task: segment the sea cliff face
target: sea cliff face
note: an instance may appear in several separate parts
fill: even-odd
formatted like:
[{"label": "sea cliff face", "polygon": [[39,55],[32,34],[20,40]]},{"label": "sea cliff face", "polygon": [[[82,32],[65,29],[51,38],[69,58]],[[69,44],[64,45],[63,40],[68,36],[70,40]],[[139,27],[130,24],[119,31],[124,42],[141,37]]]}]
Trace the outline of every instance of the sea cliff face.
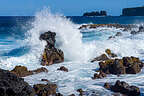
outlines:
[{"label": "sea cliff face", "polygon": [[122,12],[122,16],[144,16],[144,7],[137,7],[133,8],[124,8]]}]

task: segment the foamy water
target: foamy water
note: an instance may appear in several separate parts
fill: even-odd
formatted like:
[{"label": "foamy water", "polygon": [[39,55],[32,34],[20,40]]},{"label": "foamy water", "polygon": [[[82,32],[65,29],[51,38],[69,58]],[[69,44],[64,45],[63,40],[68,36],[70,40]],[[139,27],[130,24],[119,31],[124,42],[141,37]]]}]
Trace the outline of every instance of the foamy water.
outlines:
[{"label": "foamy water", "polygon": [[[23,46],[27,46],[30,48],[28,52],[20,56],[8,56],[0,58],[0,67],[2,68],[11,70],[17,65],[23,65],[28,67],[28,69],[35,69],[41,67],[40,62],[41,55],[45,47],[46,43],[45,41],[40,41],[39,38],[40,34],[49,31],[56,32],[56,46],[64,51],[65,62],[59,64],[55,64],[50,66],[44,66],[50,71],[47,73],[42,73],[26,77],[25,76],[25,80],[31,85],[39,83],[47,83],[39,80],[43,79],[47,79],[58,84],[58,91],[66,96],[70,94],[74,94],[79,95],[76,91],[77,89],[81,88],[90,92],[90,91],[94,90],[98,96],[111,96],[111,92],[103,88],[104,82],[109,82],[113,83],[117,80],[127,81],[129,84],[136,85],[141,88],[141,92],[144,92],[144,86],[143,77],[144,79],[143,69],[141,73],[134,75],[122,75],[118,77],[114,75],[110,75],[103,79],[92,80],[91,78],[95,72],[95,70],[99,68],[98,63],[99,62],[91,63],[90,62],[91,59],[104,53],[105,49],[110,48],[114,53],[118,54],[118,58],[125,56],[134,56],[143,59],[144,53],[144,47],[143,40],[144,34],[135,35],[135,36],[131,35],[130,32],[122,31],[121,29],[111,28],[102,27],[102,28],[93,29],[79,30],[78,27],[80,26],[73,23],[69,20],[62,16],[58,14],[53,14],[47,9],[41,12],[37,13],[34,22],[32,22],[32,28],[26,32],[26,39],[16,42],[21,45],[19,47]],[[64,66],[68,68],[70,72],[61,72],[56,70],[61,66]],[[118,37],[108,40],[108,37],[116,34],[116,32],[122,32],[122,36]],[[90,93],[87,95],[91,96]]]}]

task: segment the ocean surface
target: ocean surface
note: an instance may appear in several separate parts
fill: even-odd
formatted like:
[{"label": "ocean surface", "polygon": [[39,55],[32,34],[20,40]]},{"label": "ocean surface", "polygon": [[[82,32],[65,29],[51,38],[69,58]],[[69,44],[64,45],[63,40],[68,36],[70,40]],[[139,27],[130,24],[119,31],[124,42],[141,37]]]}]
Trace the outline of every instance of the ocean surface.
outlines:
[{"label": "ocean surface", "polygon": [[[45,11],[39,12],[34,16],[15,16],[11,17],[7,16],[0,17],[0,68],[11,70],[17,65],[22,65],[28,67],[29,70],[36,69],[42,67],[40,64],[40,59],[44,49],[46,42],[39,40],[40,34],[45,32],[49,30],[56,32],[56,46],[64,51],[65,58],[65,62],[59,64],[55,64],[50,66],[44,66],[50,71],[47,73],[42,73],[30,76],[24,77],[25,81],[32,85],[39,83],[46,83],[41,81],[41,79],[47,79],[57,84],[58,86],[58,91],[66,96],[70,94],[75,94],[76,96],[79,94],[75,91],[80,88],[88,92],[86,96],[93,96],[91,91],[95,91],[96,96],[111,96],[112,92],[108,90],[106,90],[103,86],[105,82],[113,83],[117,80],[126,81],[131,85],[135,85],[139,87],[143,95],[144,93],[144,69],[139,73],[135,75],[121,75],[118,77],[115,75],[108,75],[106,78],[93,80],[91,78],[99,67],[98,62],[91,63],[90,60],[102,54],[108,48],[118,55],[119,58],[126,56],[134,56],[139,58],[144,61],[144,33],[136,35],[131,35],[129,31],[122,31],[121,29],[102,27],[95,29],[85,29],[79,30],[78,28],[83,24],[107,24],[111,23],[128,24],[134,24],[138,26],[143,26],[144,21],[144,17],[124,17],[120,16],[98,17],[93,17],[71,16],[65,17],[58,14],[52,14],[46,10]],[[56,70],[61,66],[64,66],[68,68],[70,72],[61,72]],[[122,32],[123,36],[108,40],[108,36],[114,36],[118,32]]]}]

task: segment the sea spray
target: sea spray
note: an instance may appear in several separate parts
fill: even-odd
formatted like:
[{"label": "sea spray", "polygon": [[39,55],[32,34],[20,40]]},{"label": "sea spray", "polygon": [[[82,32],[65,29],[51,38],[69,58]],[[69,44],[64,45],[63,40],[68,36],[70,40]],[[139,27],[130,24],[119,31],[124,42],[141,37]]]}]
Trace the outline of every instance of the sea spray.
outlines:
[{"label": "sea spray", "polygon": [[34,68],[40,66],[40,59],[46,44],[46,42],[44,41],[40,41],[39,38],[40,34],[41,34],[48,31],[56,32],[56,46],[62,50],[64,51],[64,56],[66,61],[86,61],[90,59],[88,57],[91,52],[89,51],[89,47],[93,45],[91,45],[88,47],[83,44],[82,39],[82,35],[77,27],[79,25],[77,25],[73,23],[68,19],[61,15],[57,14],[50,14],[52,13],[48,9],[41,10],[43,11],[37,13],[33,22],[31,22],[31,24],[32,28],[25,33],[26,37],[23,41],[20,42],[21,46],[29,46],[30,50],[25,54],[21,56],[17,57],[8,57],[8,58],[3,60],[2,58],[1,62],[2,66],[3,66],[7,69],[11,69],[17,65],[22,65],[26,66],[30,68]]}]

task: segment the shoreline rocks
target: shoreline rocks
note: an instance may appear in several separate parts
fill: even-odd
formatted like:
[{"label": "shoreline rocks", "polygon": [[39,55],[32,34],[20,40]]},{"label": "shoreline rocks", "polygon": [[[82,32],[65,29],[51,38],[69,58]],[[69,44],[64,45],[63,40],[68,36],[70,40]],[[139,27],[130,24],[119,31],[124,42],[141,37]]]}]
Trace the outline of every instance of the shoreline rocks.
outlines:
[{"label": "shoreline rocks", "polygon": [[42,67],[35,70],[28,70],[27,67],[23,66],[17,66],[12,70],[10,72],[18,76],[19,77],[23,77],[31,75],[36,74],[43,72],[48,72],[48,70],[46,68]]},{"label": "shoreline rocks", "polygon": [[92,78],[93,79],[101,79],[106,77],[106,74],[104,72],[100,71],[99,74],[97,73],[96,72]]},{"label": "shoreline rocks", "polygon": [[137,58],[132,56],[130,57],[124,57],[121,59],[114,58],[118,56],[117,55],[113,53],[112,53],[110,49],[106,49],[105,52],[107,54],[102,54],[101,56],[94,58],[91,62],[99,61],[99,67],[100,65],[99,71],[100,73],[99,74],[95,73],[94,75],[95,76],[91,78],[95,79],[107,77],[105,76],[107,75],[103,76],[102,73],[108,74],[111,74],[118,75],[118,76],[122,74],[136,74],[140,72],[142,71],[140,70],[144,67],[144,63]]},{"label": "shoreline rocks", "polygon": [[106,83],[104,84],[104,88],[105,88],[114,92],[119,92],[128,96],[140,96],[140,89],[139,88],[135,86],[131,86],[127,83],[126,82],[117,80],[115,84],[114,85],[108,84],[110,83]]},{"label": "shoreline rocks", "polygon": [[29,84],[24,81],[24,79],[18,77],[14,74],[6,70],[0,69],[0,96],[35,96],[35,93],[33,89]]},{"label": "shoreline rocks", "polygon": [[110,59],[105,61],[99,62],[100,69],[99,70],[107,74],[112,74],[116,75],[125,74],[136,74],[140,72],[143,67],[143,65],[142,61],[139,60],[139,58],[133,57],[124,57],[121,59]]},{"label": "shoreline rocks", "polygon": [[106,49],[105,52],[107,54],[103,54],[97,57],[90,61],[92,62],[99,61],[103,61],[108,60],[112,58],[116,57],[118,56],[114,53],[112,53],[110,49]]},{"label": "shoreline rocks", "polygon": [[138,31],[131,31],[130,35],[131,34],[134,35],[139,34],[144,32],[144,27],[143,26],[139,26],[139,27]]},{"label": "shoreline rocks", "polygon": [[56,95],[56,91],[57,85],[52,83],[48,83],[46,84],[37,84],[33,86],[33,87],[35,91],[38,96],[45,96]]},{"label": "shoreline rocks", "polygon": [[68,72],[68,69],[66,67],[62,66],[61,67],[56,70],[58,70]]},{"label": "shoreline rocks", "polygon": [[49,31],[47,32],[46,32],[40,35],[40,40],[44,40],[48,43],[47,44],[45,47],[44,51],[42,55],[41,65],[45,66],[46,64],[48,66],[56,63],[60,63],[64,61],[64,54],[62,50],[55,48],[55,40],[56,42],[55,38],[56,34],[57,33]]},{"label": "shoreline rocks", "polygon": [[131,30],[133,27],[137,27],[135,25],[129,24],[86,24],[88,25],[83,25],[78,28],[80,29],[84,29],[88,28],[93,29],[100,27],[106,27],[113,28],[111,27],[119,28],[123,28],[124,32],[125,31]]}]

